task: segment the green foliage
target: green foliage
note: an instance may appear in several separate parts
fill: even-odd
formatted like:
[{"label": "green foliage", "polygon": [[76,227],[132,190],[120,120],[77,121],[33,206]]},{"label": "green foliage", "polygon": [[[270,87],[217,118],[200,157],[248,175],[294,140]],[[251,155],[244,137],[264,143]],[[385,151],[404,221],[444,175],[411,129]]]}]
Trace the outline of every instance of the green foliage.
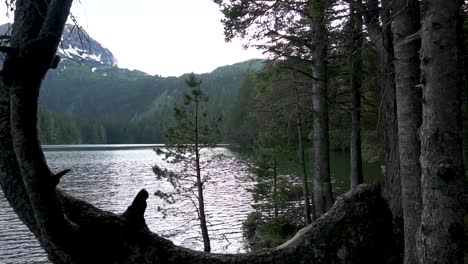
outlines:
[{"label": "green foliage", "polygon": [[77,120],[59,116],[41,108],[39,108],[38,121],[39,137],[42,144],[91,144],[106,143],[106,128],[98,122],[86,120]]},{"label": "green foliage", "polygon": [[[288,60],[268,64],[263,70],[250,76],[247,84],[240,89],[238,98],[242,98],[249,103],[243,105],[242,113],[247,113],[244,118],[232,119],[238,128],[255,128],[250,131],[242,133],[242,142],[252,142],[250,146],[255,154],[253,171],[255,184],[251,190],[254,199],[257,203],[256,207],[257,213],[255,225],[251,223],[255,217],[250,216],[244,229],[254,231],[253,239],[258,248],[278,245],[289,238],[283,230],[289,225],[296,225],[297,220],[302,213],[301,207],[297,203],[302,198],[302,187],[294,171],[286,173],[277,173],[277,195],[273,195],[273,173],[274,169],[273,154],[275,148],[277,158],[287,159],[289,167],[298,168],[297,150],[296,105],[298,105],[299,111],[303,126],[306,148],[310,150],[313,133],[312,128],[313,116],[311,94],[311,81],[309,76],[299,73],[303,71],[308,72],[308,67],[302,62],[294,60]],[[379,112],[378,107],[379,95],[376,67],[378,62],[373,49],[367,45],[363,55],[365,59],[364,74],[365,78],[363,88],[361,123],[364,160],[370,161],[379,161],[383,155],[382,131],[378,121]],[[349,147],[350,106],[347,68],[337,60],[330,60],[330,80],[327,101],[329,106],[330,146],[333,151],[348,151]],[[279,219],[267,217],[272,215],[275,205],[279,208]],[[296,88],[300,99],[298,104],[295,97]],[[308,162],[312,159],[311,154],[306,152]],[[264,220],[260,220],[259,215],[263,215]],[[312,169],[309,163],[308,172]],[[244,137],[250,135],[250,140]],[[342,59],[341,54],[336,56]]]},{"label": "green foliage", "polygon": [[251,111],[254,103],[255,93],[255,73],[249,72],[240,88],[231,108],[227,114],[226,121],[227,136],[229,141],[237,143],[242,147],[247,148],[253,144],[253,140],[257,132],[258,128],[256,125],[256,120],[254,115]]},{"label": "green foliage", "polygon": [[254,172],[255,178],[254,180],[255,184],[253,188],[249,190],[252,194],[253,198],[255,202],[266,201],[266,204],[273,206],[277,203],[277,197],[274,197],[273,188],[273,171],[277,168],[274,168],[275,165],[273,161],[274,158],[272,153],[270,151],[263,149],[256,149],[255,154],[254,166],[251,170]]},{"label": "green foliage", "polygon": [[[285,149],[284,144],[284,131],[281,127],[275,126],[271,126],[270,129],[260,132],[255,139],[254,148],[254,158],[252,171],[254,172],[255,183],[254,188],[250,190],[256,202],[261,201],[265,202],[273,208],[279,206],[286,200],[281,196],[286,192],[279,192],[278,189],[283,189],[286,185],[285,179],[280,178],[278,172],[278,156],[283,153]],[[277,191],[275,192],[275,187]]]},{"label": "green foliage", "polygon": [[263,239],[264,243],[262,247],[270,248],[278,246],[293,237],[300,228],[299,226],[293,224],[289,219],[278,218],[274,218],[265,223],[262,228]]},{"label": "green foliage", "polygon": [[[303,123],[306,145],[310,146],[313,133],[312,128],[313,116],[311,94],[311,81],[309,76],[300,73],[309,70],[303,62],[295,60],[289,60],[266,64],[263,70],[248,76],[243,86],[239,90],[237,98],[228,120],[234,132],[229,139],[243,146],[255,147],[254,143],[257,137],[271,126],[281,127],[283,135],[283,146],[297,146],[297,133],[295,125],[294,93],[292,88],[298,87],[299,91],[301,116]],[[378,80],[378,57],[375,50],[370,44],[366,43],[362,52],[363,60],[363,75],[361,121],[361,128],[363,156],[366,161],[375,162],[383,160],[382,122],[379,117],[379,111],[380,92]],[[350,107],[347,65],[342,63],[343,55],[338,51],[334,51],[338,54],[329,61],[330,74],[328,95],[329,117],[330,149],[334,151],[348,151],[349,145]],[[296,159],[295,149],[290,149],[291,157]]]},{"label": "green foliage", "polygon": [[249,244],[249,248],[254,251],[266,248],[272,248],[280,245],[292,238],[303,225],[294,220],[283,217],[276,217],[269,219],[263,219],[263,216],[257,212],[251,212],[243,224],[243,229]]},{"label": "green foliage", "polygon": [[[41,106],[49,112],[55,115],[59,115],[74,123],[88,120],[103,127],[106,133],[106,138],[97,143],[160,143],[165,141],[163,130],[163,123],[170,121],[173,113],[173,105],[183,103],[183,94],[186,88],[185,78],[189,75],[177,77],[169,77],[151,76],[141,72],[110,67],[106,68],[90,69],[83,65],[69,61],[64,61],[57,70],[51,71],[47,74],[41,93],[40,100]],[[205,110],[207,114],[216,113],[226,116],[232,107],[236,95],[248,72],[258,71],[263,65],[263,61],[247,61],[247,62],[221,67],[210,73],[202,74],[204,92],[210,99],[210,103]],[[57,141],[47,141],[57,143],[89,143],[85,141],[63,141],[61,136]],[[222,140],[228,132],[224,122],[220,126]],[[62,118],[57,122],[65,123]],[[49,131],[43,130],[44,135]],[[77,138],[76,134],[71,136]]]}]

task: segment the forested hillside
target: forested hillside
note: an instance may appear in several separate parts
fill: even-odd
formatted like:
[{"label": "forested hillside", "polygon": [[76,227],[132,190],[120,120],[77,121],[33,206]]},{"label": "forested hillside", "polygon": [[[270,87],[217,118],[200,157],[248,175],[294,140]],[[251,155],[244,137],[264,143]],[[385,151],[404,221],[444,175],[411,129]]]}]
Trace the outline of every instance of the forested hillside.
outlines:
[{"label": "forested hillside", "polygon": [[[177,100],[181,100],[183,91],[187,89],[185,83],[188,73],[178,77],[170,77],[152,76],[141,71],[118,68],[117,60],[112,53],[81,28],[67,23],[58,52],[63,60],[57,69],[49,71],[44,81],[40,96],[40,108],[39,124],[41,143],[46,144],[82,144],[99,143],[103,144],[148,143],[164,143],[163,125],[171,116],[173,103]],[[232,65],[220,67],[209,73],[201,74],[202,85],[210,99],[209,111],[228,116],[238,92],[248,72],[257,72],[264,64],[259,60],[251,60]],[[0,34],[8,33],[11,29],[11,24],[0,25]],[[222,128],[222,142],[228,133],[226,124]]]},{"label": "forested hillside", "polygon": [[[164,141],[162,130],[162,125],[170,116],[173,104],[186,88],[185,81],[186,75],[178,77],[167,77],[153,76],[137,71],[131,71],[114,67],[91,67],[68,60],[57,70],[49,72],[45,80],[40,99],[41,106],[52,114],[45,115],[42,111],[41,120],[54,119],[40,123],[43,144],[106,143],[159,143]],[[199,75],[210,99],[210,110],[226,115],[233,104],[233,100],[245,78],[247,71],[257,71],[263,63],[256,61],[249,61],[229,66],[221,67],[210,73]],[[96,137],[94,129],[88,130],[88,123],[96,124],[100,131],[104,130],[105,137]],[[71,123],[76,128],[72,134],[64,134],[57,131],[67,130]],[[55,123],[54,127],[49,125]]]}]

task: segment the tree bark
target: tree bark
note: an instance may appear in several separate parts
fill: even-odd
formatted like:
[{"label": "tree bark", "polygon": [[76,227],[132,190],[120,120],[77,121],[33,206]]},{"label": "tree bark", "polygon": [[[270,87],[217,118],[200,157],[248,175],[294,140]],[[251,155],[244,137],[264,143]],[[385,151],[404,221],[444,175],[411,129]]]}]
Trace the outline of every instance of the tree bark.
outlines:
[{"label": "tree bark", "polygon": [[16,156],[13,150],[13,145],[11,135],[10,118],[9,89],[4,85],[3,80],[0,83],[0,126],[0,143],[0,185],[5,196],[19,218],[29,229],[34,235],[38,236],[39,232],[36,224],[36,220],[29,199],[26,189],[24,186],[16,159]]},{"label": "tree bark", "polygon": [[306,225],[309,225],[311,222],[311,213],[312,213],[312,218],[315,219],[315,213],[316,212],[311,212],[309,189],[308,184],[307,172],[305,160],[305,153],[302,128],[301,115],[299,103],[300,103],[299,98],[299,94],[297,86],[295,89],[296,103],[296,120],[298,135],[298,152],[300,167],[300,173],[302,180],[303,187],[304,205],[304,220]]},{"label": "tree bark", "polygon": [[[71,5],[72,0],[56,0],[39,2],[26,0],[16,1],[15,20],[10,41],[11,52],[7,53],[2,72],[3,89],[9,98],[4,101],[9,103],[9,110],[3,105],[2,121],[9,120],[9,125],[4,125],[4,129],[10,127],[2,136],[6,144],[4,151],[9,159],[3,162],[3,173],[14,173],[5,177],[1,182],[22,180],[22,184],[16,188],[13,192],[22,196],[26,193],[28,197],[19,197],[11,196],[7,199],[14,205],[18,202],[18,198],[23,199],[21,206],[26,202],[30,212],[19,214],[21,219],[25,222],[52,259],[61,261],[65,259],[62,253],[70,248],[72,241],[76,236],[75,226],[65,219],[59,202],[56,197],[55,188],[58,183],[55,176],[49,171],[37,137],[37,100],[41,83],[47,71],[56,64],[57,59],[55,55]],[[8,164],[13,160],[11,155],[16,156],[17,166]],[[9,187],[2,187],[8,191]],[[30,219],[31,215],[35,220]]]},{"label": "tree bark", "polygon": [[[350,147],[350,158],[351,168],[350,177],[351,189],[356,188],[359,184],[363,183],[362,166],[361,135],[360,122],[361,114],[361,95],[360,91],[362,83],[362,58],[363,28],[362,16],[355,6],[354,0],[349,3],[350,9],[350,33],[351,37],[349,62],[350,68],[350,79],[351,101],[351,124]],[[362,5],[362,0],[356,0],[356,5]]]},{"label": "tree bark", "polygon": [[316,217],[324,214],[333,204],[333,198],[330,174],[329,141],[328,107],[327,88],[328,77],[327,76],[327,58],[328,38],[324,20],[325,12],[325,5],[324,1],[320,0],[311,2],[312,26],[311,24],[312,34],[312,41],[311,45],[312,63],[313,113],[314,117],[313,124],[314,172],[314,200]]},{"label": "tree bark", "polygon": [[[465,2],[461,8],[461,14],[459,18],[459,22],[463,30],[460,31],[459,46],[462,53],[463,77],[464,101],[465,107],[462,111],[462,115],[468,116],[468,34],[466,34],[466,28],[468,28],[468,3]],[[466,162],[468,159],[468,121],[466,118],[463,122],[464,139],[464,146],[465,174],[468,174],[468,167],[466,166]],[[468,203],[465,203],[467,207],[468,207]],[[467,254],[468,257],[468,251]]]},{"label": "tree bark", "polygon": [[404,263],[409,264],[419,264],[416,252],[416,234],[420,224],[421,204],[421,168],[419,160],[420,152],[420,143],[418,134],[418,130],[421,124],[421,92],[418,86],[420,74],[419,65],[419,60],[420,40],[418,34],[420,27],[420,13],[418,0],[393,0],[392,5],[395,15],[392,26],[394,41],[395,63],[395,75],[398,123],[398,132],[400,167],[400,172],[402,191],[402,204],[404,220],[404,241],[405,246],[404,259]]},{"label": "tree bark", "polygon": [[394,68],[394,55],[392,39],[389,21],[390,21],[390,8],[388,0],[382,0],[380,9],[378,0],[369,0],[365,1],[366,9],[364,13],[365,21],[368,33],[371,40],[375,44],[380,56],[381,79],[380,83],[381,89],[380,115],[383,120],[383,129],[385,148],[385,181],[386,193],[393,216],[397,222],[403,220],[403,214],[401,200],[401,181],[399,171],[398,129],[397,123]]},{"label": "tree bark", "polygon": [[464,172],[461,135],[462,131],[461,124],[462,120],[461,111],[461,51],[458,46],[461,27],[459,23],[459,11],[462,1],[425,0],[423,4],[423,15],[421,35],[421,81],[424,86],[422,107],[423,119],[420,135],[421,139],[422,199],[423,203],[418,248],[419,259],[421,263],[450,263],[454,264],[463,263],[463,218],[464,212],[462,204],[464,176]]}]

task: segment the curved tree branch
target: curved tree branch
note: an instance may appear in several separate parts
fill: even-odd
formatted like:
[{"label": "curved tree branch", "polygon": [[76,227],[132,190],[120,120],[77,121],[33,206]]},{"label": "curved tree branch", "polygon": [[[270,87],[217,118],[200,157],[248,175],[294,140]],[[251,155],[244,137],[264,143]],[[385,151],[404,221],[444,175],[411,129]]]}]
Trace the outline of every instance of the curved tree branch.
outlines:
[{"label": "curved tree branch", "polygon": [[10,121],[9,91],[5,85],[3,85],[3,78],[0,83],[0,166],[0,185],[9,203],[22,222],[26,224],[30,231],[37,236],[38,234],[38,230],[33,211],[30,204],[29,197],[23,183],[13,148],[11,136]]}]

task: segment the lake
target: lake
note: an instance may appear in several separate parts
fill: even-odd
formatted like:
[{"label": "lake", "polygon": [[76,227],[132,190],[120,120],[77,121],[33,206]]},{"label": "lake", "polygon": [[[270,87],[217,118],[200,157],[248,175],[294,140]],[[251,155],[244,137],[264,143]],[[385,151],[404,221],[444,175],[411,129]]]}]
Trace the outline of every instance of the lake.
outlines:
[{"label": "lake", "polygon": [[[140,189],[145,188],[152,194],[158,190],[170,191],[172,186],[164,180],[158,180],[151,169],[154,164],[164,167],[170,167],[175,165],[168,164],[152,150],[153,145],[92,145],[88,146],[45,146],[45,154],[49,165],[54,173],[68,168],[73,170],[64,177],[59,187],[73,195],[89,202],[102,209],[117,213],[123,213]],[[253,183],[248,178],[250,172],[244,161],[247,154],[220,147],[206,152],[205,156],[209,157],[221,154],[228,159],[218,159],[207,169],[212,176],[205,189],[205,199],[209,233],[213,252],[235,253],[246,251],[242,232],[242,223],[248,214],[253,211],[251,194],[245,189],[252,187]],[[150,195],[145,216],[148,225],[151,230],[171,240],[176,244],[197,250],[202,250],[203,246],[195,211],[188,200],[180,199],[170,207],[183,210],[177,214],[164,214],[157,209],[164,206],[163,202],[154,195]],[[44,253],[32,235],[18,219],[0,191],[0,263],[48,263]],[[334,153],[332,157],[331,171],[333,178],[335,193],[341,193],[348,189],[349,158],[348,154]],[[380,168],[378,164],[364,164],[365,178],[376,182],[379,178]],[[284,174],[294,173],[296,167],[285,158],[279,163]]]}]

